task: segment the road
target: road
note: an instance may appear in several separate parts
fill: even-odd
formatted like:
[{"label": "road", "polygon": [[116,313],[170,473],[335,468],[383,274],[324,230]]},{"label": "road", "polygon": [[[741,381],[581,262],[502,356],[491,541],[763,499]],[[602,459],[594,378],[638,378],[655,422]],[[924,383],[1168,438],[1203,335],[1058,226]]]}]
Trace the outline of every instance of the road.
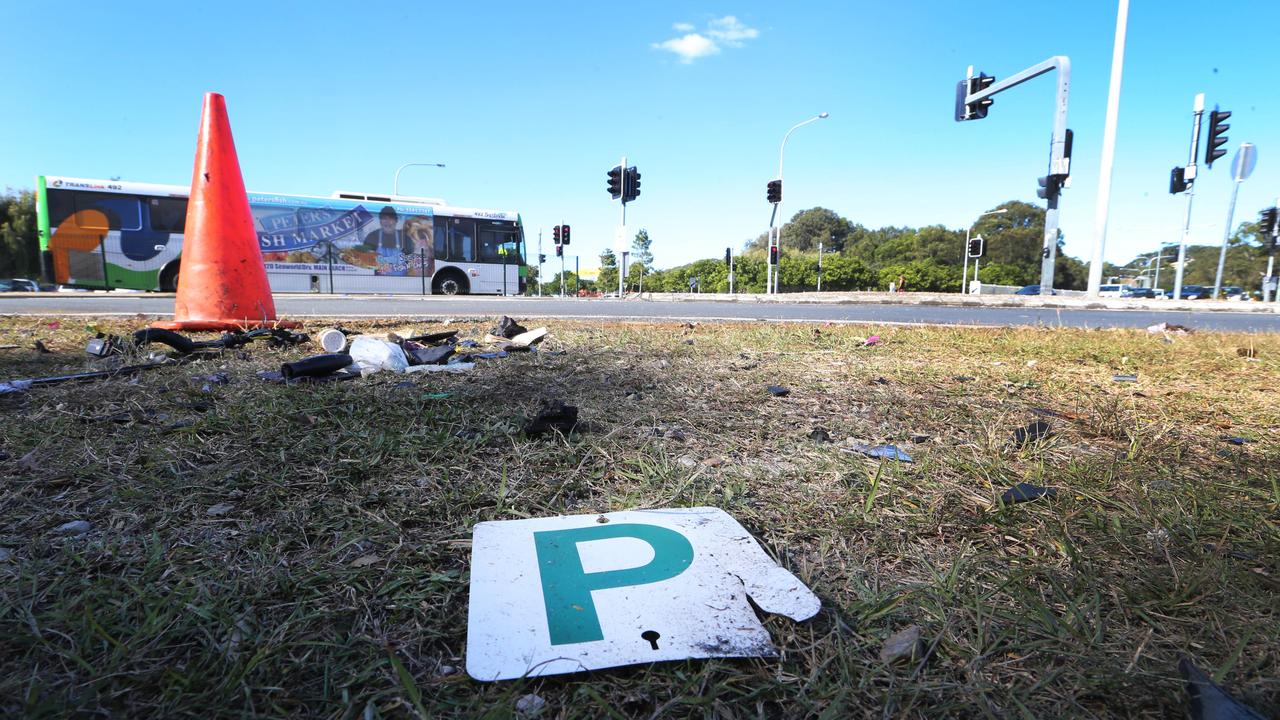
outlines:
[{"label": "road", "polygon": [[[1254,332],[1280,332],[1280,314],[1259,313],[987,307],[893,304],[803,304],[697,301],[668,302],[646,300],[468,297],[282,295],[275,298],[278,315],[293,317],[383,317],[394,316],[449,317],[511,315],[517,317],[725,321],[764,320],[775,321],[997,326],[1105,327],[1142,328],[1161,322],[1176,323],[1193,329]],[[171,295],[52,294],[0,296],[0,315],[171,315],[175,301]]]}]

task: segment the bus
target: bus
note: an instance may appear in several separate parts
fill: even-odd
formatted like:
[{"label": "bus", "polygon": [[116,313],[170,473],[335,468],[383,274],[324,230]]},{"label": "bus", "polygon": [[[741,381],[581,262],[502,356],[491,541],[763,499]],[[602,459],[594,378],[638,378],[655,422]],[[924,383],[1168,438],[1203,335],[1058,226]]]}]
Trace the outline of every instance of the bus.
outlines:
[{"label": "bus", "polygon": [[[523,294],[527,282],[522,221],[517,212],[450,206],[439,199],[346,192],[320,197],[250,192],[248,197],[257,237],[273,292],[460,294]],[[46,277],[54,284],[93,289],[177,290],[189,187],[55,176],[40,176],[36,178],[38,231]]]}]

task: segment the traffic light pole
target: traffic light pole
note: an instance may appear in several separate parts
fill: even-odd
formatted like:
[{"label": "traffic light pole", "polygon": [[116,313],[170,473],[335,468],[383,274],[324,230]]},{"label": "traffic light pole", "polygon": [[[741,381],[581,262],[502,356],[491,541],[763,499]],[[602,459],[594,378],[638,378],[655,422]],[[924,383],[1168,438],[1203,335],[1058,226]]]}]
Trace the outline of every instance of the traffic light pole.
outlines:
[{"label": "traffic light pole", "polygon": [[538,266],[537,289],[537,294],[540,298],[542,295],[541,288],[544,281],[543,274],[543,256],[541,252],[542,244],[542,231],[540,228],[538,238],[538,255],[539,261]]},{"label": "traffic light pole", "polygon": [[621,239],[619,243],[617,260],[619,278],[618,297],[620,301],[625,298],[625,279],[624,275],[625,267],[625,252],[621,243],[625,242],[626,214],[625,181],[627,163],[626,156],[622,156],[620,165],[622,172],[624,193],[620,203],[621,208],[620,223],[620,233]]},{"label": "traffic light pole", "polygon": [[[1066,156],[1068,99],[1070,82],[1070,59],[1065,56],[1054,56],[1001,81],[994,82],[985,88],[971,94],[966,93],[963,103],[967,106],[978,102],[1052,71],[1058,71],[1049,174],[1069,177],[1070,161]],[[1052,291],[1059,227],[1058,192],[1049,196],[1045,222],[1044,245],[1042,252],[1042,263],[1040,289],[1041,295],[1051,295]],[[973,69],[970,65],[967,78],[973,78]]]},{"label": "traffic light pole", "polygon": [[1181,299],[1187,245],[1189,238],[1196,172],[1196,167],[1201,127],[1201,121],[1204,110],[1204,94],[1200,93],[1195,96],[1193,107],[1193,126],[1190,149],[1190,158],[1185,170],[1185,178],[1188,182],[1187,200],[1184,218],[1183,231],[1179,244],[1178,258],[1175,270],[1175,279],[1173,291],[1173,299]]}]

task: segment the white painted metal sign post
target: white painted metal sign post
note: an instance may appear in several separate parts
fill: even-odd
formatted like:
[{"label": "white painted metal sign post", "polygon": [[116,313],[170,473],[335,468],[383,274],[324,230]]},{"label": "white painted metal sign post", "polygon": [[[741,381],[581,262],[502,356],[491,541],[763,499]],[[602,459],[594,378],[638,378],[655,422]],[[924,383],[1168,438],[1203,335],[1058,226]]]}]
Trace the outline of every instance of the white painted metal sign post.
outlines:
[{"label": "white painted metal sign post", "polygon": [[778,653],[747,599],[763,610],[804,621],[817,613],[821,602],[801,581],[774,562],[739,523],[720,509],[701,507],[477,523],[473,533],[466,667],[473,679],[487,681],[578,672],[648,662],[697,658],[774,656]]},{"label": "white painted metal sign post", "polygon": [[1228,243],[1232,232],[1232,225],[1240,184],[1250,176],[1256,164],[1257,156],[1256,148],[1253,144],[1245,142],[1241,144],[1232,161],[1233,186],[1219,259],[1216,271],[1214,287],[1212,298],[1217,300],[1221,289]]}]

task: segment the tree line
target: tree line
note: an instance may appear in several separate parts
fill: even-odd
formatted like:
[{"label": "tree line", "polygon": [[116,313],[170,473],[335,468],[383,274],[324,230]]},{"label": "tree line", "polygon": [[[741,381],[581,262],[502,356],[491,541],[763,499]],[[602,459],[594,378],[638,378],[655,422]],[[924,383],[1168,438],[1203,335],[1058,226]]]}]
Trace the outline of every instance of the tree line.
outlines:
[{"label": "tree line", "polygon": [[0,197],[0,278],[21,277],[35,279],[40,276],[40,259],[36,210],[35,193],[29,190],[14,191],[6,190]]}]

